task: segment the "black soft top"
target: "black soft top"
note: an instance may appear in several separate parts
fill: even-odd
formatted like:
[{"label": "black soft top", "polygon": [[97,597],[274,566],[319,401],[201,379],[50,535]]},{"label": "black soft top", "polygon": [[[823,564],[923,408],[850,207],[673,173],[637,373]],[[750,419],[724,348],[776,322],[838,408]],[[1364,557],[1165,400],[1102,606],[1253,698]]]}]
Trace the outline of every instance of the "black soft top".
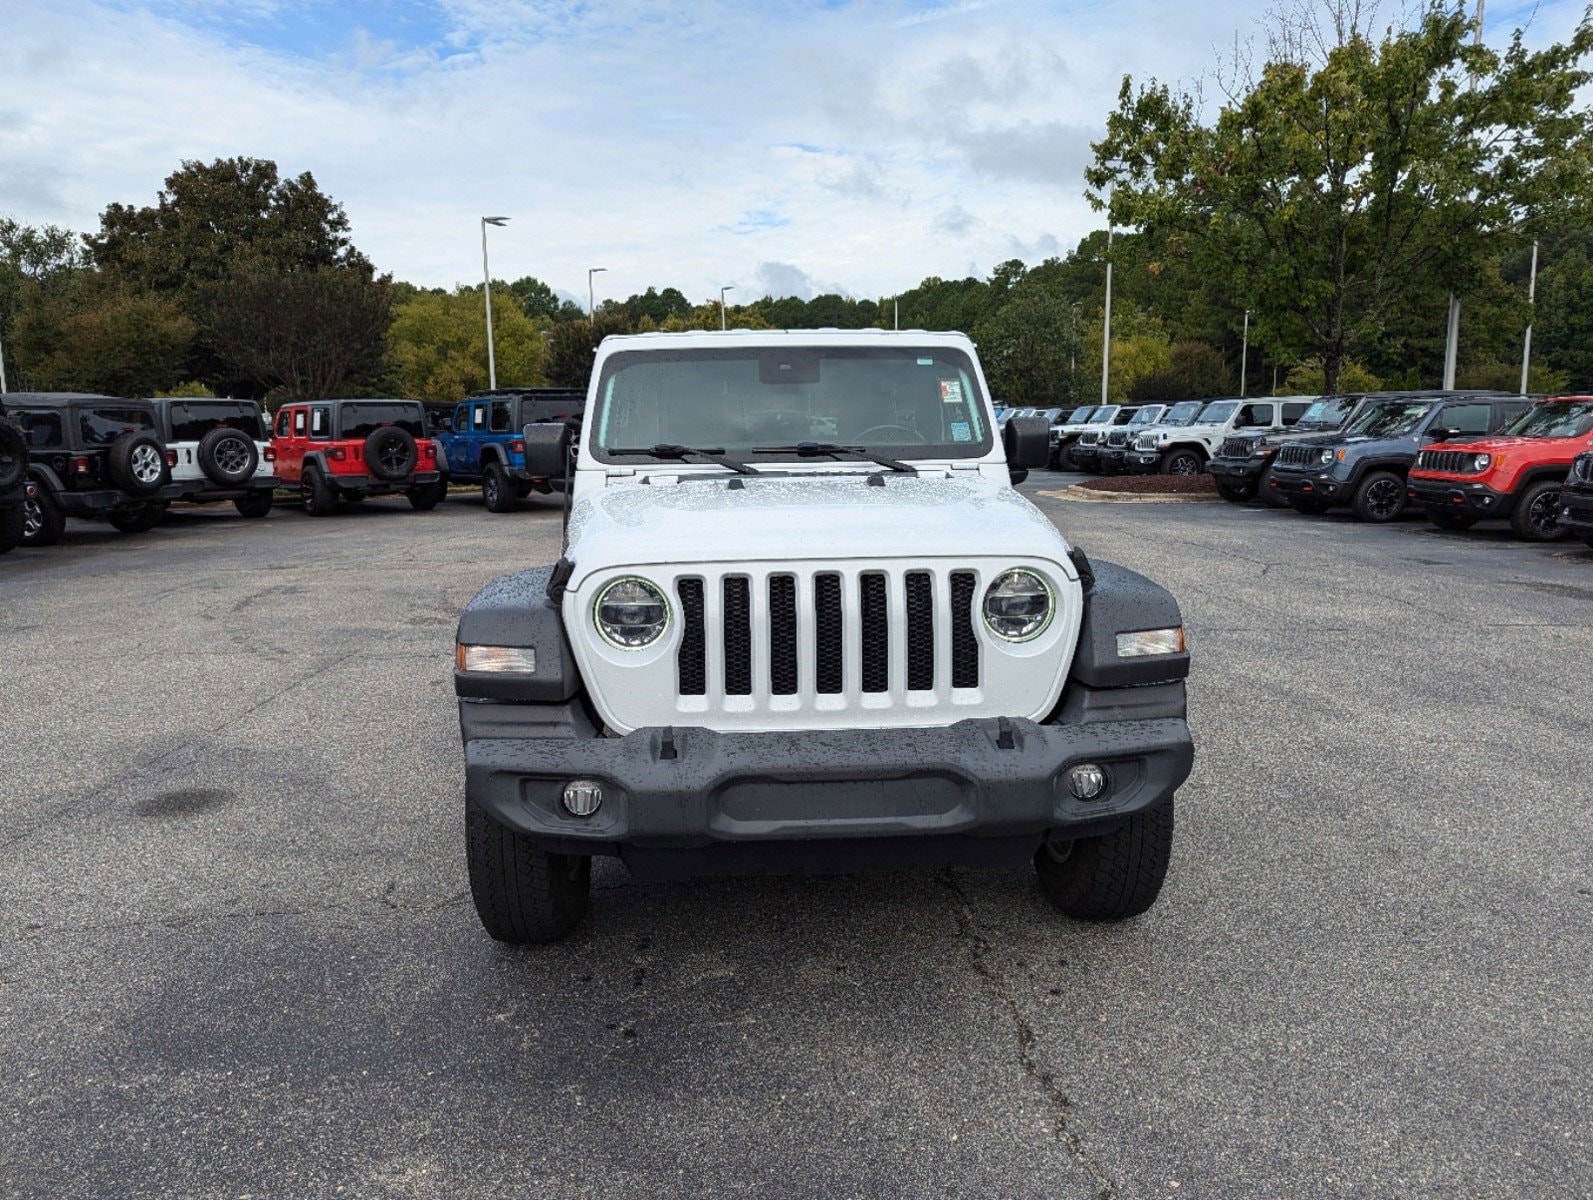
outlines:
[{"label": "black soft top", "polygon": [[25,407],[33,408],[66,407],[88,403],[113,402],[119,404],[150,405],[148,400],[91,393],[59,392],[7,392],[0,396],[0,408]]}]

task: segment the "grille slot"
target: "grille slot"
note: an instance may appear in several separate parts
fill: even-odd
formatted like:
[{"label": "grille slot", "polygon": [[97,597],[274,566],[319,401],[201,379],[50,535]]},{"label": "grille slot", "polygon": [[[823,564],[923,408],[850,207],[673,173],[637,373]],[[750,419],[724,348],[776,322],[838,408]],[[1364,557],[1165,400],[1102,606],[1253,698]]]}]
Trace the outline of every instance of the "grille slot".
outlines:
[{"label": "grille slot", "polygon": [[730,577],[723,580],[724,682],[726,695],[750,695],[752,690],[752,640],[749,580],[744,577]]},{"label": "grille slot", "polygon": [[864,693],[880,693],[889,690],[889,621],[886,577],[880,573],[872,572],[862,575],[860,582],[861,683]]},{"label": "grille slot", "polygon": [[1220,451],[1220,456],[1230,458],[1249,458],[1253,447],[1252,439],[1245,437],[1230,437],[1223,440]]},{"label": "grille slot", "polygon": [[1125,429],[1120,430],[1114,430],[1108,433],[1106,439],[1106,446],[1113,448],[1122,448],[1126,447],[1129,436],[1129,431]]},{"label": "grille slot", "polygon": [[974,573],[960,571],[951,573],[951,629],[952,651],[952,686],[958,688],[978,687],[979,673],[979,647],[973,624],[973,597],[975,586]]},{"label": "grille slot", "polygon": [[769,579],[770,629],[770,689],[772,695],[793,695],[797,693],[799,680],[798,653],[798,634],[796,600],[796,581],[792,575],[776,575]]},{"label": "grille slot", "polygon": [[931,691],[934,686],[934,617],[933,580],[927,572],[909,572],[905,580],[907,627],[906,671],[908,690]]},{"label": "grille slot", "polygon": [[1418,456],[1418,467],[1422,469],[1448,473],[1476,473],[1472,465],[1473,453],[1462,451],[1450,451],[1422,450]]},{"label": "grille slot", "polygon": [[1324,447],[1286,444],[1281,446],[1275,460],[1282,465],[1302,466],[1320,463],[1320,455]]},{"label": "grille slot", "polygon": [[706,694],[706,667],[703,592],[703,582],[699,579],[680,579],[677,584],[677,592],[682,608],[683,631],[677,659],[680,695],[699,696]]},{"label": "grille slot", "polygon": [[821,694],[838,694],[843,691],[844,665],[843,649],[844,622],[840,576],[833,572],[816,575],[814,582],[815,610],[815,691]]}]

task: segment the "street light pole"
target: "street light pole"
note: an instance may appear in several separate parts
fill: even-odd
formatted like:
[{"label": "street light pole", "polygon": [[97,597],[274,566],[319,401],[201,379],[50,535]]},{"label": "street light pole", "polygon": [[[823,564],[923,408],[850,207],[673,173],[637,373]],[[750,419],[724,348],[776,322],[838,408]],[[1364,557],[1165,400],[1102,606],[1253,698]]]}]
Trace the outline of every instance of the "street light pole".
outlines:
[{"label": "street light pole", "polygon": [[[1529,320],[1524,336],[1520,389],[1520,394],[1524,396],[1528,393],[1528,383],[1532,336],[1532,324]],[[1535,287],[1538,262],[1539,244],[1535,239],[1533,246],[1529,283],[1529,310],[1535,307]],[[3,372],[0,372],[0,390],[3,390]]]},{"label": "street light pole", "polygon": [[5,372],[3,343],[0,343],[0,395],[4,394],[8,391]]},{"label": "street light pole", "polygon": [[487,226],[503,227],[510,218],[502,216],[489,217],[485,216],[481,218],[481,229],[487,345],[489,364],[489,388],[496,391],[495,355],[490,290],[490,269],[488,263]]},{"label": "street light pole", "polygon": [[[1454,293],[1450,293],[1443,381],[1443,389],[1448,390],[1454,389],[1458,349],[1458,341],[1460,321],[1460,301]],[[1474,44],[1482,46],[1483,34],[1484,0],[1477,0],[1474,30]],[[1475,87],[1475,75],[1469,75],[1469,86]]]},{"label": "street light pole", "polygon": [[589,284],[589,323],[595,328],[595,302],[594,277],[596,273],[602,273],[607,271],[607,267],[593,267],[588,270]]},{"label": "street light pole", "polygon": [[1113,237],[1113,229],[1109,224],[1106,266],[1103,335],[1103,355],[1101,385],[1101,404],[1108,404],[1110,341],[1113,267],[1110,255]]},{"label": "street light pole", "polygon": [[1250,315],[1250,311],[1245,309],[1242,349],[1241,369],[1240,398],[1246,397],[1248,345],[1248,330]]},{"label": "street light pole", "polygon": [[735,285],[727,285],[720,288],[721,312],[721,331],[727,330],[726,302],[725,297],[727,292],[735,289]]},{"label": "street light pole", "polygon": [[898,332],[900,328],[899,321],[899,298],[893,298],[893,329]]}]

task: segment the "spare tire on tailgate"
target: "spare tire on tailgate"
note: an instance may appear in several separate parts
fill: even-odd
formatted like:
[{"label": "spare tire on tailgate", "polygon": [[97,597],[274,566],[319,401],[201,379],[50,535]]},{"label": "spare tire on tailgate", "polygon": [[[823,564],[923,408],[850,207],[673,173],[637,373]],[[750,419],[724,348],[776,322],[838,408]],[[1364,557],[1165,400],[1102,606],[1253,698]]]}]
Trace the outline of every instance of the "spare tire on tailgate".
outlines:
[{"label": "spare tire on tailgate", "polygon": [[0,418],[0,491],[9,490],[22,482],[28,462],[28,449],[26,440],[20,430],[9,421]]},{"label": "spare tire on tailgate", "polygon": [[414,469],[418,461],[418,449],[414,438],[405,430],[396,426],[385,426],[375,430],[365,439],[364,456],[368,470],[374,477],[387,481],[399,481],[405,479]]},{"label": "spare tire on tailgate", "polygon": [[197,448],[197,462],[206,476],[217,485],[223,487],[237,487],[253,476],[259,461],[259,453],[254,441],[243,430],[219,425],[204,435]]},{"label": "spare tire on tailgate", "polygon": [[116,438],[107,449],[107,467],[110,478],[122,490],[135,495],[152,495],[169,482],[170,476],[163,444],[149,432],[129,431]]}]

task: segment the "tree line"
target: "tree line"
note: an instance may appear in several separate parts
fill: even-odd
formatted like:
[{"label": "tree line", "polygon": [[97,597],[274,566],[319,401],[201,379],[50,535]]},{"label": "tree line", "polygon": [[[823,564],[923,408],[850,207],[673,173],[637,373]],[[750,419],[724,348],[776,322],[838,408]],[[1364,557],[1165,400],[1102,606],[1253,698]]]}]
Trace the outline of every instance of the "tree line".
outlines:
[{"label": "tree line", "polygon": [[[1532,391],[1593,390],[1593,117],[1576,103],[1593,34],[1586,18],[1566,43],[1528,52],[1518,30],[1500,52],[1477,42],[1464,5],[1436,2],[1379,31],[1355,0],[1314,0],[1274,15],[1259,66],[1241,51],[1218,70],[1223,100],[1209,111],[1199,93],[1127,78],[1086,177],[1087,195],[1112,225],[1034,267],[1012,259],[982,278],[928,279],[896,297],[766,297],[728,306],[723,319],[734,328],[900,327],[967,331],[977,342],[996,397],[1015,404],[1084,403],[1100,395],[1106,269],[1113,264],[1110,397],[1150,401],[1232,394],[1242,386],[1251,394],[1437,386],[1441,377],[1449,294],[1461,298],[1459,385],[1515,388],[1525,327],[1533,325]],[[353,243],[347,213],[306,174],[285,178],[270,160],[234,158],[181,164],[150,206],[109,205],[87,235],[0,218],[0,340],[12,387],[141,394],[208,393],[278,399],[382,394],[451,401],[488,382],[482,285],[427,289],[382,275]],[[604,302],[590,315],[535,276],[492,283],[497,376],[504,384],[584,386],[598,340],[614,333],[719,328],[721,307],[667,286]],[[1533,244],[1539,247],[1535,305],[1526,300]]]}]

